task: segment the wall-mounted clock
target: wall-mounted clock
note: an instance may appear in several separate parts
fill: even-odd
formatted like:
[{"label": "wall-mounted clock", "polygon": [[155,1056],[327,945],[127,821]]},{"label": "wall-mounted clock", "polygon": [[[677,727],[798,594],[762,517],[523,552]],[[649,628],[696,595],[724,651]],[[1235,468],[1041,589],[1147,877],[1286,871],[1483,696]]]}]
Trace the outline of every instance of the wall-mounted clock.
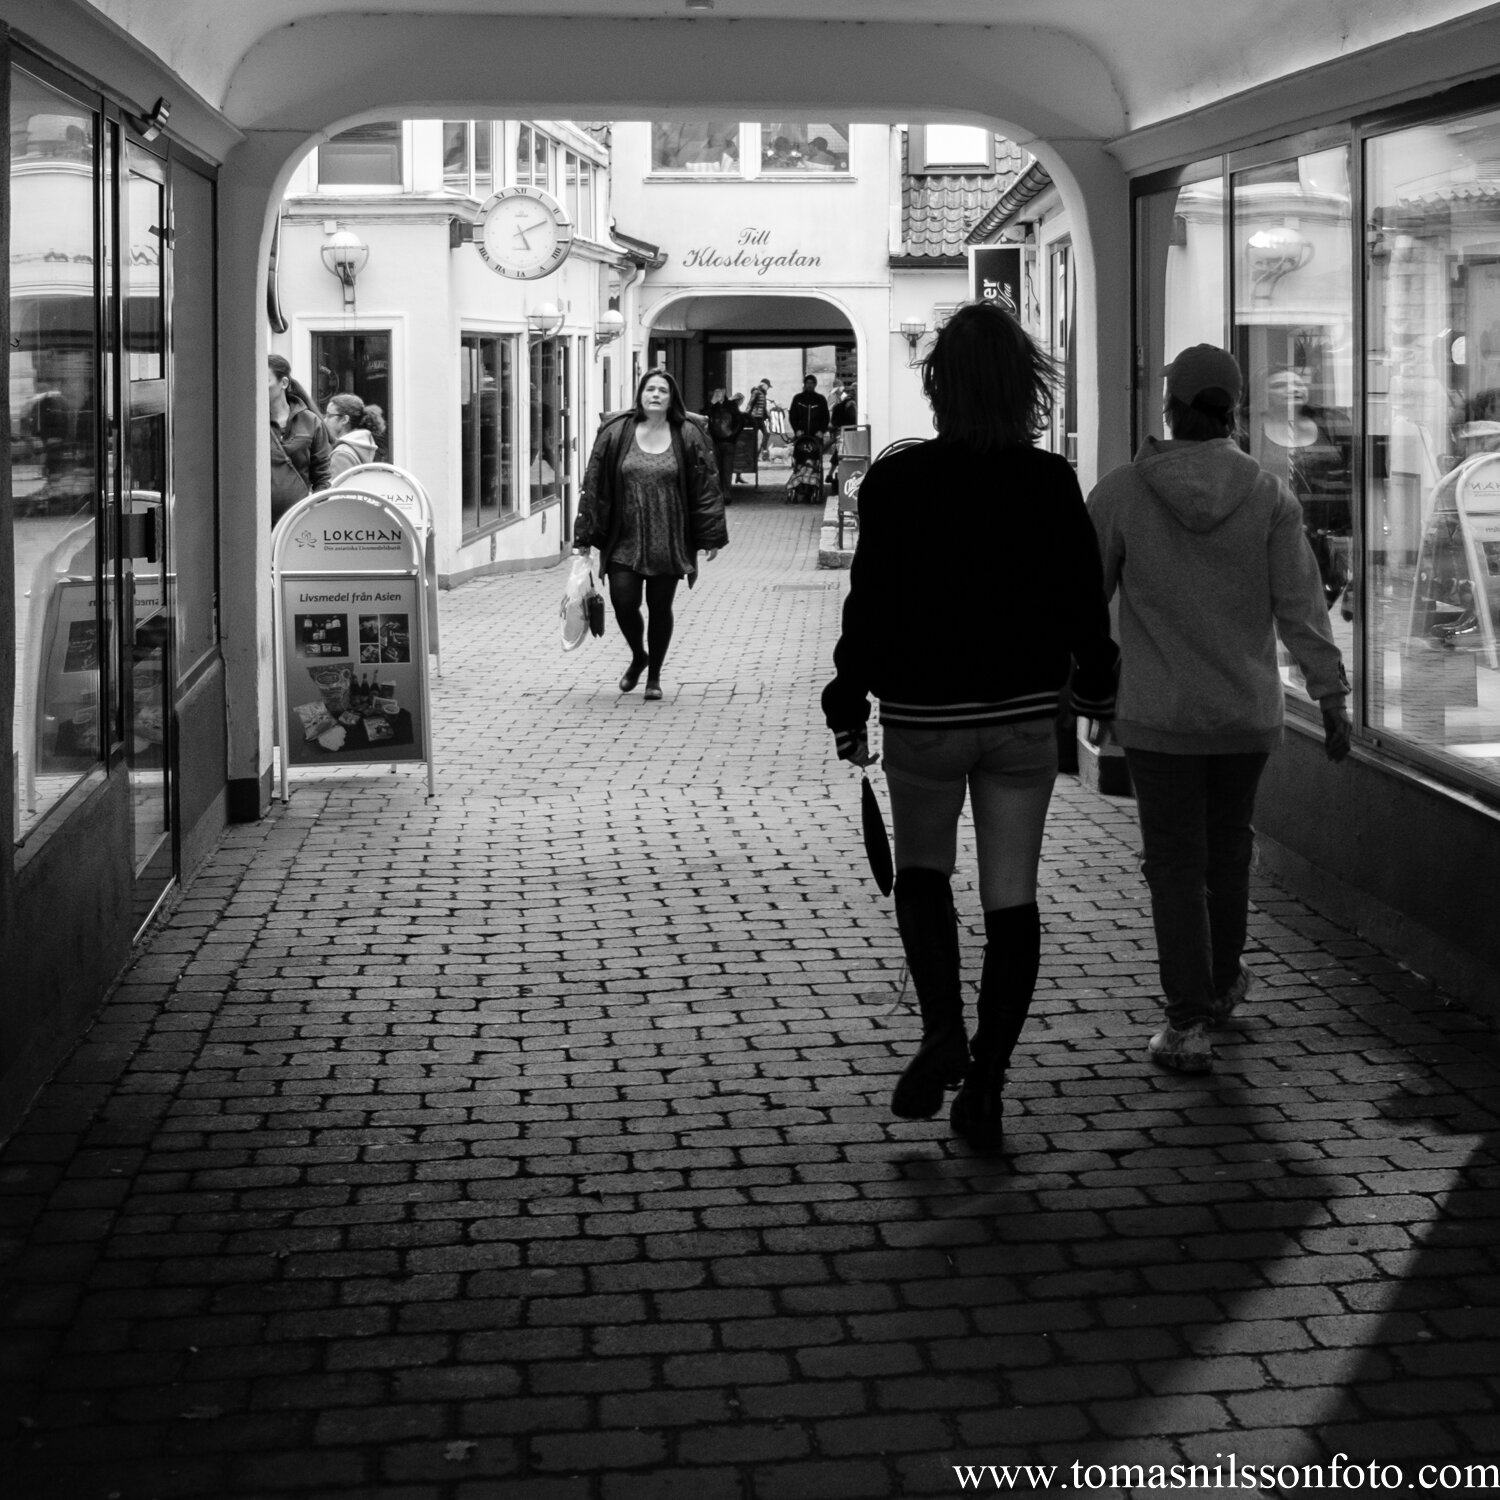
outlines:
[{"label": "wall-mounted clock", "polygon": [[571,251],[575,228],[562,207],[545,191],[525,185],[501,189],[482,204],[476,224],[475,242],[482,260],[494,271],[509,278],[530,280],[547,276],[560,267]]}]

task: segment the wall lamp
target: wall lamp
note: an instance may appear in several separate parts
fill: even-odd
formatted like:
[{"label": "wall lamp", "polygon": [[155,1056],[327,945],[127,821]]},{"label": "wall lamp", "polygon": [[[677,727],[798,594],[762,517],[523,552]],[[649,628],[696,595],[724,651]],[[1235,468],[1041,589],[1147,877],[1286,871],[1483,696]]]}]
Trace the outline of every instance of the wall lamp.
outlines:
[{"label": "wall lamp", "polygon": [[527,314],[527,321],[532,332],[544,337],[555,333],[563,324],[565,315],[554,302],[545,302],[535,310]]},{"label": "wall lamp", "polygon": [[340,230],[331,235],[320,248],[324,264],[342,285],[345,312],[353,312],[355,305],[355,280],[368,263],[371,250],[350,230]]},{"label": "wall lamp", "polygon": [[616,309],[610,308],[600,314],[595,326],[595,334],[596,354],[611,342],[620,337],[624,330],[625,322],[623,314]]},{"label": "wall lamp", "polygon": [[159,97],[148,113],[142,117],[124,111],[128,123],[141,135],[143,141],[151,142],[157,139],[165,129],[171,113],[171,103],[164,97]]},{"label": "wall lamp", "polygon": [[927,330],[926,322],[919,320],[903,320],[900,325],[899,331],[908,344],[909,353],[908,366],[916,365],[917,347]]}]

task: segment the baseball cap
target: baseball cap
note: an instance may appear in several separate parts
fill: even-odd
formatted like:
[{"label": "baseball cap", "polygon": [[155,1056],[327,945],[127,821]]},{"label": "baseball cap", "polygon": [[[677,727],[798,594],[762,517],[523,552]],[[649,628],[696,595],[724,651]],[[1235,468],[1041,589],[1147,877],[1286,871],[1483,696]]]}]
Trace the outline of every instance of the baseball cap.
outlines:
[{"label": "baseball cap", "polygon": [[1238,364],[1228,352],[1217,346],[1201,343],[1182,350],[1165,369],[1168,394],[1186,405],[1192,405],[1196,398],[1207,391],[1216,389],[1224,391],[1232,406],[1239,401],[1243,388],[1242,376]]}]

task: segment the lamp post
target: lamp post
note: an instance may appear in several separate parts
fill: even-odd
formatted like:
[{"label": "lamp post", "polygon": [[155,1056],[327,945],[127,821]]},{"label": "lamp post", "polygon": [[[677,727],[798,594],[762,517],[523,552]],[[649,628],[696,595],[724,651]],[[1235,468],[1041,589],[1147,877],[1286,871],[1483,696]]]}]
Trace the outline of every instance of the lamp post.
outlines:
[{"label": "lamp post", "polygon": [[565,315],[555,303],[547,302],[527,314],[528,325],[533,333],[541,337],[548,337],[562,327]]},{"label": "lamp post", "polygon": [[355,307],[355,279],[368,263],[370,250],[353,231],[339,230],[330,236],[321,247],[321,255],[326,268],[341,282],[345,312],[353,312]]}]

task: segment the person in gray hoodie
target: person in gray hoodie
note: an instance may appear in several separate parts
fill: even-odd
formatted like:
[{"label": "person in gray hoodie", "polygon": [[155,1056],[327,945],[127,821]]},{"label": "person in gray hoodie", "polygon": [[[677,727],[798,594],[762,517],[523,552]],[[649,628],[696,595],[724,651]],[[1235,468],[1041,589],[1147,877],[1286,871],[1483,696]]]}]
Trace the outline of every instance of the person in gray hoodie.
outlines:
[{"label": "person in gray hoodie", "polygon": [[1235,360],[1225,350],[1203,343],[1182,351],[1166,370],[1169,442],[1148,437],[1134,460],[1102,478],[1087,502],[1101,550],[1106,596],[1119,595],[1120,684],[1113,733],[1124,751],[1136,795],[1167,1023],[1148,1043],[1157,1064],[1183,1072],[1207,1072],[1214,1062],[1210,1028],[1227,1020],[1247,992],[1251,974],[1243,963],[1256,790],[1269,755],[1282,739],[1284,687],[1277,665],[1277,635],[1303,672],[1308,693],[1321,706],[1327,755],[1337,761],[1349,753],[1348,680],[1331,634],[1318,565],[1305,536],[1300,505],[1284,485],[1239,448],[1231,435],[1243,380]]}]

